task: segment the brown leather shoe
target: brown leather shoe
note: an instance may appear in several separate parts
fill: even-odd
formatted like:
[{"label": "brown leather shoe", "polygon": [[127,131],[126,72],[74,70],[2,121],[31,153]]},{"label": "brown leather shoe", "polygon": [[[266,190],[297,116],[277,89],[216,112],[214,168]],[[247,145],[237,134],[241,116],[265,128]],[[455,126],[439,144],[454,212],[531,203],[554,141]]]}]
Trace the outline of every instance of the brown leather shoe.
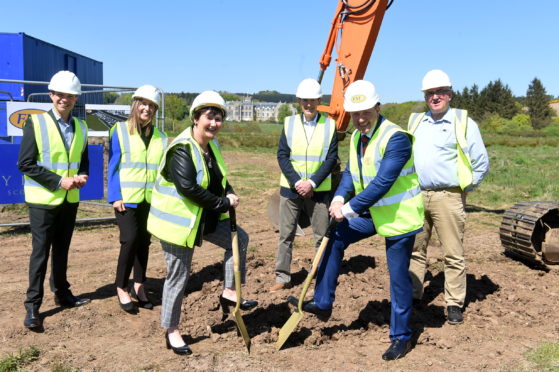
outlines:
[{"label": "brown leather shoe", "polygon": [[292,283],[283,283],[277,282],[268,290],[271,292],[276,292],[284,289],[288,289],[292,287],[291,284]]}]

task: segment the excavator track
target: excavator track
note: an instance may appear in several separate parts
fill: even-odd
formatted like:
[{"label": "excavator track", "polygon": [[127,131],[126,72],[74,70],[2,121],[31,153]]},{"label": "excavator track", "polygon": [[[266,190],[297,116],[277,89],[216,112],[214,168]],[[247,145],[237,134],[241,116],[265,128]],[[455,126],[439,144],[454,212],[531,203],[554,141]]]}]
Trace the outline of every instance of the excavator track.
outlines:
[{"label": "excavator track", "polygon": [[500,229],[500,239],[507,255],[537,266],[549,267],[548,265],[559,265],[559,203],[550,201],[530,201],[518,203],[505,212]]}]

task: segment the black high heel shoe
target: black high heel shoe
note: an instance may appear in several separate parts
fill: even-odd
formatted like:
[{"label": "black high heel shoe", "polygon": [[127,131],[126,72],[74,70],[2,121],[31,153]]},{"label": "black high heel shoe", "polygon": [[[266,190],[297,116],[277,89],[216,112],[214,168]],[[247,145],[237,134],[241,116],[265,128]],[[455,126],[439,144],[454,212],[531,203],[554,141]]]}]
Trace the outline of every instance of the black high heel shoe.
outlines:
[{"label": "black high heel shoe", "polygon": [[132,302],[126,303],[122,303],[117,294],[117,299],[121,308],[121,309],[130,314],[134,315],[138,313],[138,310],[136,304]]},{"label": "black high heel shoe", "polygon": [[[137,294],[134,288],[135,287],[132,287],[131,292],[131,296],[133,297],[137,300],[138,304],[138,306],[145,309],[152,310],[154,307],[153,302],[152,304],[149,300],[149,297],[147,301],[145,301],[141,300]],[[147,294],[146,297],[147,299]]]},{"label": "black high heel shoe", "polygon": [[[219,302],[221,307],[224,314],[229,314],[230,310],[229,308],[230,306],[235,307],[236,305],[236,301],[233,301],[226,298],[221,295],[219,297]],[[248,310],[252,309],[258,305],[258,301],[254,300],[243,300],[240,305],[240,309],[245,311]]]},{"label": "black high heel shoe", "polygon": [[167,349],[172,349],[175,354],[182,355],[190,355],[192,354],[192,350],[186,344],[180,347],[176,347],[172,346],[169,339],[168,332],[165,332],[165,336],[166,344]]}]

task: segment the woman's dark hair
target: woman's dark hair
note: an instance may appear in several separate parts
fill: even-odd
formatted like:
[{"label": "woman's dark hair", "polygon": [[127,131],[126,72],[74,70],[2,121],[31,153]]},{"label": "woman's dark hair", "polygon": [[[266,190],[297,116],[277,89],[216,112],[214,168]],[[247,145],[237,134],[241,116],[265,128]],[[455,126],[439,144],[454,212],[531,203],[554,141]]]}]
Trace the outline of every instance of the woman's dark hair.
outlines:
[{"label": "woman's dark hair", "polygon": [[204,106],[195,110],[192,115],[192,120],[194,123],[194,120],[198,120],[203,113],[207,113],[213,116],[213,115],[220,114],[224,120],[225,118],[225,112],[221,109],[217,107],[213,106]]}]

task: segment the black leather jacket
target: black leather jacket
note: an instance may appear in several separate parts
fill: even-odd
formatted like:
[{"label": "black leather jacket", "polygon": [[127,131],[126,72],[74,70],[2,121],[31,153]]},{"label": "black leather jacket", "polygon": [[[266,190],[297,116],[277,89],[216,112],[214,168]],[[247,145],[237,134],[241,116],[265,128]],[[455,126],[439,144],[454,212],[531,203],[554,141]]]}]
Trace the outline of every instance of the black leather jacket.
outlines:
[{"label": "black leather jacket", "polygon": [[[206,234],[214,231],[220,214],[228,211],[230,207],[230,202],[228,198],[221,195],[226,195],[234,192],[228,181],[224,191],[221,185],[222,176],[217,165],[209,169],[209,173],[210,179],[208,189],[202,188],[196,181],[196,169],[189,150],[188,145],[177,145],[167,151],[166,160],[166,164],[161,174],[168,181],[173,183],[180,194],[204,208],[202,214],[195,245],[201,245],[202,232]],[[213,164],[218,164],[210,149],[210,157]]]}]

